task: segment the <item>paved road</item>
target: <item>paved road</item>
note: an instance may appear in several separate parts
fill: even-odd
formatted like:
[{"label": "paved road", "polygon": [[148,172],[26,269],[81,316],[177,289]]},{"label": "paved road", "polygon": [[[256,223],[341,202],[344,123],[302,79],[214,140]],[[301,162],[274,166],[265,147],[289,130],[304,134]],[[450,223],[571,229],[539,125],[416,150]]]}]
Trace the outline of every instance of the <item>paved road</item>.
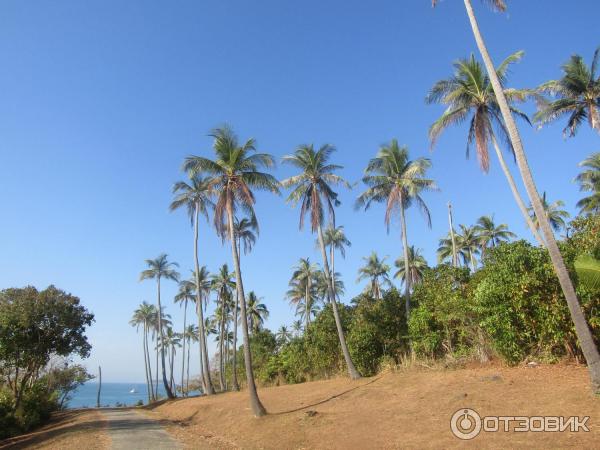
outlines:
[{"label": "paved road", "polygon": [[158,421],[149,418],[134,410],[108,410],[102,412],[108,422],[108,433],[112,441],[112,449],[122,450],[162,450],[181,449],[184,447],[168,434]]}]

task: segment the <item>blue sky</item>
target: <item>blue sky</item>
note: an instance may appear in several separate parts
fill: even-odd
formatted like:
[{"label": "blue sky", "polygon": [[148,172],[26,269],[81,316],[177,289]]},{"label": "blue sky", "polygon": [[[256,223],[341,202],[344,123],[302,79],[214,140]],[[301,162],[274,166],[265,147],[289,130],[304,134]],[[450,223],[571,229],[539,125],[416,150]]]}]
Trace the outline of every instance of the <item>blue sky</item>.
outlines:
[{"label": "blue sky", "polygon": [[[530,238],[494,157],[490,174],[482,175],[474,158],[465,161],[465,127],[446,132],[431,154],[426,130],[444,108],[425,105],[423,98],[434,82],[451,74],[451,62],[476,50],[462,2],[445,0],[434,11],[428,0],[384,1],[261,1],[225,0],[164,2],[152,1],[5,1],[0,6],[0,92],[0,188],[2,207],[0,288],[31,284],[43,288],[52,283],[80,297],[97,318],[89,333],[94,349],[86,363],[91,369],[101,364],[107,381],[136,381],[144,379],[140,337],[127,321],[141,300],[155,301],[155,284],[137,282],[145,260],[166,251],[186,275],[192,266],[191,230],[184,213],[169,213],[170,187],[183,176],[179,169],[183,158],[190,154],[210,155],[209,129],[226,121],[244,138],[256,137],[259,149],[280,158],[302,143],[333,143],[338,149],[334,160],[345,167],[341,173],[352,182],[358,181],[366,164],[381,144],[395,137],[410,148],[412,157],[427,156],[433,160],[432,174],[442,191],[425,195],[434,223],[430,231],[417,211],[408,213],[408,238],[434,263],[438,239],[447,232],[445,202],[453,201],[457,223],[471,224],[482,214],[493,214],[521,236]],[[490,51],[497,62],[516,50],[526,50],[525,59],[512,70],[511,86],[530,87],[559,76],[559,66],[573,53],[580,53],[589,62],[598,42],[596,21],[600,8],[596,0],[580,0],[576,8],[552,8],[547,0],[509,2],[508,14],[493,14],[474,2]],[[285,204],[284,198],[260,193],[256,207],[262,231],[255,250],[242,260],[246,289],[258,292],[272,313],[267,325],[273,329],[292,322],[294,313],[283,298],[292,267],[301,256],[320,261],[310,232],[298,230],[298,211]],[[572,215],[580,195],[572,180],[578,172],[577,163],[600,148],[600,137],[584,126],[575,138],[564,141],[559,124],[538,131],[521,125],[525,146],[540,191],[546,190],[551,199],[563,199]],[[342,194],[336,222],[344,226],[352,243],[345,260],[336,260],[347,286],[346,302],[364,287],[354,282],[362,258],[374,250],[393,261],[401,252],[398,226],[386,235],[381,207],[358,213],[351,208],[361,186]],[[231,256],[207,224],[201,228],[200,261],[214,271]],[[182,313],[171,301],[177,285],[164,282],[164,300],[179,327]],[[278,166],[274,174],[280,178],[290,175],[290,168]]]}]

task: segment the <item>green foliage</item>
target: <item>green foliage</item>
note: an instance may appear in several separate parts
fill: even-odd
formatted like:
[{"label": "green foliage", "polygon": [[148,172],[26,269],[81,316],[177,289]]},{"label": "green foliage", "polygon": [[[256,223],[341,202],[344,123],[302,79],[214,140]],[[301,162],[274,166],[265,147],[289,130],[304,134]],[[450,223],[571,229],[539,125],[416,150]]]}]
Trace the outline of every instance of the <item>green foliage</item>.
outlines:
[{"label": "green foliage", "polygon": [[413,295],[413,300],[416,305],[411,312],[408,326],[413,350],[419,355],[431,357],[441,356],[446,353],[464,354],[469,352],[475,346],[476,338],[476,322],[471,302],[468,294],[469,272],[468,268],[457,268],[443,264],[425,271],[422,282],[416,286]]},{"label": "green foliage", "polygon": [[584,254],[579,256],[575,261],[575,266],[580,282],[590,289],[596,290],[600,290],[600,261],[590,255]]},{"label": "green foliage", "polygon": [[80,386],[86,382],[94,378],[94,376],[88,373],[85,367],[79,364],[75,365],[59,367],[52,368],[43,378],[49,388],[50,391],[56,393],[58,397],[58,404],[60,409],[64,409],[67,405],[69,400],[71,399],[70,395]]},{"label": "green foliage", "polygon": [[354,361],[361,374],[370,375],[377,373],[382,360],[392,358],[397,363],[400,355],[408,350],[407,330],[405,316],[404,300],[395,288],[385,293],[381,300],[374,300],[361,295],[353,314],[347,337],[348,345]]}]

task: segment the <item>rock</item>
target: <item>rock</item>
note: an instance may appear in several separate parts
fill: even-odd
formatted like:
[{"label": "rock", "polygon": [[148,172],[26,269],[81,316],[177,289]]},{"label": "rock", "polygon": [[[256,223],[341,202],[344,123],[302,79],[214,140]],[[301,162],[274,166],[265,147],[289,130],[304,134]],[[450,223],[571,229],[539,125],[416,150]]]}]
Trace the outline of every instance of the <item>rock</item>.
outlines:
[{"label": "rock", "polygon": [[305,413],[306,416],[309,417],[313,417],[317,415],[318,414],[317,411],[311,410],[307,410]]},{"label": "rock", "polygon": [[532,361],[528,363],[527,364],[526,366],[530,368],[534,368],[540,365],[536,362]]}]

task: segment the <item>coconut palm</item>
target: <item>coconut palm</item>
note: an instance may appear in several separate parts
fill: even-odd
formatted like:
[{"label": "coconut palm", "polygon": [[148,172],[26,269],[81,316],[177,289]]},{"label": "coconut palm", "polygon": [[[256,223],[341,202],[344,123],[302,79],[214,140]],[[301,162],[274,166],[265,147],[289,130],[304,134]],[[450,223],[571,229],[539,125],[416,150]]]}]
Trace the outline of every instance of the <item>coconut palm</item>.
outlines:
[{"label": "coconut palm", "polygon": [[482,258],[484,257],[486,248],[498,246],[497,245],[501,242],[507,241],[516,237],[516,234],[510,231],[507,224],[496,225],[492,216],[481,216],[477,221],[475,225],[475,229],[480,239],[481,254]]},{"label": "coconut palm", "polygon": [[169,385],[172,392],[176,391],[175,387],[174,374],[174,364],[176,352],[176,348],[181,347],[181,335],[175,332],[172,327],[167,327],[164,338],[164,347],[166,351],[168,356],[169,366]]},{"label": "coconut palm", "polygon": [[[198,253],[199,225],[200,214],[208,220],[208,211],[214,207],[212,199],[214,195],[212,180],[195,174],[191,176],[189,182],[181,181],[174,184],[172,191],[175,197],[170,205],[170,210],[173,211],[183,207],[186,208],[194,229],[193,236],[195,275],[200,273],[200,269]],[[206,394],[210,395],[214,393],[214,389],[210,377],[210,372],[209,361],[205,337],[205,333],[202,329],[204,321],[202,308],[198,308],[197,312],[199,316],[200,338],[200,362],[202,369],[202,383]],[[201,293],[196,290],[196,305],[201,303],[200,297]],[[195,281],[196,285],[200,285],[200,280],[196,278]]]},{"label": "coconut palm", "polygon": [[471,227],[460,224],[459,226],[461,231],[456,236],[456,243],[460,254],[465,258],[465,265],[470,264],[472,272],[476,272],[477,264],[476,256],[480,251],[480,245],[481,239],[478,233],[478,228],[471,226]]},{"label": "coconut palm", "polygon": [[[550,204],[547,199],[546,193],[544,190],[542,197],[542,203],[545,216],[552,228],[557,232],[566,227],[566,221],[570,216],[566,210],[562,209],[565,205],[563,201],[558,200]],[[540,227],[539,221],[536,219],[534,223],[536,227]],[[533,218],[533,209],[530,205],[529,210]]]},{"label": "coconut palm", "polygon": [[382,257],[381,261],[375,251],[373,251],[370,256],[361,258],[365,261],[365,265],[359,268],[357,282],[367,279],[370,281],[366,289],[366,290],[373,298],[378,300],[382,298],[382,285],[391,285],[389,277],[390,266],[385,263],[386,257]]},{"label": "coconut palm", "polygon": [[563,75],[561,79],[548,81],[537,88],[539,93],[548,93],[557,98],[551,102],[545,99],[538,101],[539,111],[535,114],[534,119],[540,126],[568,115],[567,125],[563,131],[564,135],[574,136],[582,122],[587,119],[590,127],[600,133],[600,75],[597,71],[600,60],[600,46],[594,53],[590,68],[586,65],[583,58],[575,53],[562,67]]},{"label": "coconut palm", "polygon": [[[338,250],[344,259],[345,257],[345,251],[346,247],[350,247],[351,243],[345,235],[343,226],[336,227],[331,223],[324,231],[323,237],[325,245],[329,247],[330,251],[331,273],[335,274],[335,251]],[[317,247],[318,245],[318,239],[317,241]]]},{"label": "coconut palm", "polygon": [[280,346],[283,345],[291,340],[293,336],[291,332],[289,331],[287,326],[283,325],[281,325],[276,334],[276,338]]},{"label": "coconut palm", "polygon": [[[241,220],[235,219],[234,228],[234,235],[235,235],[239,258],[241,259],[242,243],[243,245],[244,255],[250,252],[256,241],[259,230],[258,229],[258,224],[255,216],[253,214],[251,218],[242,218]],[[237,333],[239,302],[239,296],[236,296],[236,300],[234,310],[234,314],[233,323],[234,327],[233,336],[233,346],[232,383],[232,388],[237,391],[239,391],[239,386],[237,378]]]},{"label": "coconut palm", "polygon": [[[567,302],[583,354],[586,359],[590,373],[593,392],[600,393],[600,355],[579,303],[574,287],[557,244],[550,224],[544,213],[543,206],[530,170],[519,132],[510,109],[508,99],[504,92],[501,80],[497,74],[482,35],[473,9],[471,0],[464,0],[465,7],[478,48],[481,54],[501,112],[512,145],[519,170],[527,193],[538,221],[556,273]],[[499,11],[503,11],[507,8],[504,0],[488,0],[487,3]],[[433,0],[434,7],[438,0]]]},{"label": "coconut palm", "polygon": [[282,186],[293,189],[286,200],[294,206],[301,202],[299,228],[303,228],[305,215],[310,214],[311,232],[316,232],[323,261],[323,269],[326,275],[329,301],[332,305],[333,312],[341,347],[350,377],[354,379],[360,378],[360,374],[355,367],[348,350],[344,333],[340,319],[332,279],[332,272],[329,267],[322,226],[326,207],[331,224],[335,222],[335,214],[334,207],[339,205],[338,195],[331,187],[340,185],[350,187],[346,181],[334,172],[343,167],[328,162],[335,149],[332,145],[326,144],[315,150],[314,145],[300,145],[294,153],[283,158],[284,163],[289,164],[300,170],[299,174],[282,181]]},{"label": "coconut palm", "polygon": [[[329,285],[327,279],[323,270],[319,270],[316,274],[315,279],[315,284],[316,296],[318,300],[324,303],[328,302]],[[333,286],[334,294],[336,298],[340,298],[344,295],[345,291],[345,286],[343,281],[339,272],[335,272],[333,276]]]},{"label": "coconut palm", "polygon": [[296,321],[292,322],[292,330],[295,336],[299,336],[302,331],[302,321],[300,320],[294,320]]},{"label": "coconut palm", "polygon": [[207,349],[206,338],[209,333],[205,328],[208,318],[203,317],[207,306],[212,288],[212,278],[206,266],[202,266],[199,271],[193,271],[193,277],[195,287],[199,285],[199,289],[195,289],[196,296],[195,301],[195,305],[199,332],[198,336],[200,365],[200,372],[203,391],[208,395],[209,390],[214,394],[214,388],[210,373],[206,374],[205,370],[210,370],[208,350]]},{"label": "coconut palm", "polygon": [[291,303],[295,305],[298,312],[298,306],[303,303],[302,310],[310,313],[304,314],[305,324],[307,330],[310,323],[311,312],[316,299],[316,276],[318,269],[317,265],[310,262],[309,258],[301,258],[295,267],[289,284],[290,288],[286,295]]},{"label": "coconut palm", "polygon": [[590,195],[578,201],[577,207],[581,208],[581,212],[587,214],[596,214],[600,213],[600,152],[598,152],[593,154],[578,165],[587,169],[581,172],[575,179],[580,185],[580,191],[585,192],[590,192]]},{"label": "coconut palm", "polygon": [[[148,279],[155,279],[157,283],[157,311],[162,314],[161,297],[161,279],[176,281],[176,283],[179,279],[179,274],[173,267],[179,267],[177,263],[168,261],[168,256],[163,253],[155,259],[149,259],[145,261],[149,268],[141,272],[140,281]],[[165,350],[164,336],[162,324],[162,320],[158,320],[158,333],[161,346],[161,363],[163,382],[168,398],[174,398],[174,395],[167,380],[166,374],[164,348]]]},{"label": "coconut palm", "polygon": [[[432,149],[442,132],[451,126],[461,124],[468,119],[469,127],[467,142],[467,158],[474,141],[480,166],[485,173],[489,171],[489,158],[488,145],[492,145],[516,202],[536,239],[543,246],[543,240],[533,225],[524,202],[520,194],[497,141],[496,134],[504,141],[508,143],[509,151],[513,151],[504,125],[502,120],[498,103],[489,79],[480,63],[471,55],[469,59],[460,59],[454,63],[455,72],[452,77],[436,82],[426,98],[427,103],[442,103],[448,107],[439,119],[434,122],[429,131]],[[513,114],[529,122],[528,117],[513,106],[514,102],[524,100],[527,96],[527,91],[514,89],[505,89],[505,93],[510,102],[510,109]],[[507,57],[495,71],[505,85],[510,66],[522,58],[523,52],[516,52]]]},{"label": "coconut palm", "polygon": [[[186,396],[189,395],[189,384],[190,376],[189,372],[190,360],[190,352],[191,344],[195,342],[199,342],[199,327],[193,324],[188,325],[183,334],[183,338],[184,342],[187,341],[187,352],[186,377],[185,392]],[[182,385],[182,392],[183,390],[183,383]]]},{"label": "coconut palm", "polygon": [[252,358],[250,350],[245,299],[238,249],[235,244],[234,219],[236,209],[241,208],[251,217],[255,217],[254,212],[255,199],[252,189],[265,190],[279,194],[278,182],[272,175],[259,171],[260,167],[271,168],[274,163],[270,155],[256,152],[255,139],[250,139],[240,146],[237,136],[229,127],[225,126],[212,131],[211,135],[214,139],[213,147],[215,154],[215,160],[197,156],[187,157],[183,168],[192,173],[207,173],[213,177],[213,186],[218,193],[214,217],[214,222],[218,235],[225,239],[227,235],[231,245],[232,257],[236,275],[236,285],[240,308],[246,376],[252,411],[258,417],[267,413],[259,399],[253,375]]},{"label": "coconut palm", "polygon": [[156,312],[154,305],[149,304],[144,301],[140,305],[134,312],[132,319],[130,320],[130,324],[138,329],[141,325],[143,329],[143,348],[146,382],[148,393],[148,403],[155,400],[154,393],[152,386],[152,376],[149,351],[148,346],[148,334],[152,326],[153,319]]},{"label": "coconut palm", "polygon": [[[450,261],[460,267],[462,261],[463,262],[468,261],[468,256],[463,253],[459,248],[457,244],[458,240],[458,236],[456,232],[454,232],[454,245],[450,233],[445,237],[440,239],[437,251],[438,262],[443,262]],[[456,251],[456,261],[454,261],[454,254]]]},{"label": "coconut palm", "polygon": [[247,302],[248,324],[249,328],[253,334],[259,331],[262,327],[264,323],[265,319],[267,319],[269,315],[269,311],[264,303],[260,303],[261,298],[258,298],[254,291],[249,291],[247,298]]},{"label": "coconut palm", "polygon": [[[390,220],[395,212],[399,213],[401,228],[404,259],[407,265],[409,261],[408,252],[409,248],[405,215],[406,210],[415,203],[419,208],[424,216],[429,227],[431,227],[431,221],[429,209],[421,196],[423,192],[437,189],[435,182],[425,177],[428,170],[431,166],[430,160],[425,158],[410,160],[407,147],[400,147],[395,138],[389,144],[381,147],[376,157],[370,160],[362,180],[369,188],[358,197],[355,207],[367,210],[373,202],[386,204],[384,220],[389,233]],[[410,277],[405,285],[405,302],[406,318],[410,316]],[[405,270],[409,271],[408,265]]]},{"label": "coconut palm", "polygon": [[[408,272],[410,280],[409,283],[414,289],[414,286],[422,281],[424,271],[428,268],[427,262],[422,254],[420,249],[415,249],[415,246],[410,246],[408,253],[409,261],[407,266],[403,258],[399,258],[395,261],[395,265],[398,269],[393,278],[399,278],[404,285],[406,282],[406,275]],[[409,272],[405,271],[408,266]]]},{"label": "coconut palm", "polygon": [[164,331],[172,326],[172,322],[170,314],[165,313],[165,307],[163,306],[160,313],[161,321],[160,319],[161,324],[159,327],[159,317],[158,310],[154,306],[154,313],[152,317],[151,329],[152,333],[152,340],[156,342],[154,347],[155,351],[155,379],[154,394],[156,400],[158,397],[159,375],[159,356],[161,352],[161,347],[159,331],[160,326]]},{"label": "coconut palm", "polygon": [[[182,336],[184,336],[187,328],[187,308],[188,302],[194,302],[196,298],[195,295],[195,290],[196,286],[194,280],[183,280],[179,282],[179,292],[175,295],[174,300],[175,304],[179,303],[181,307],[182,305],[184,310],[183,327]],[[183,356],[182,359],[181,382],[182,391],[184,384],[185,367],[186,359],[185,361],[186,349],[186,339],[183,337],[182,342],[183,346],[182,351]]]},{"label": "coconut palm", "polygon": [[231,310],[232,296],[232,292],[236,285],[232,278],[233,274],[229,272],[228,265],[224,263],[217,273],[211,276],[211,284],[212,290],[216,292],[217,296],[217,305],[215,313],[218,322],[219,336],[219,359],[220,371],[219,369],[221,391],[225,389],[224,366],[224,337],[226,325]]}]

